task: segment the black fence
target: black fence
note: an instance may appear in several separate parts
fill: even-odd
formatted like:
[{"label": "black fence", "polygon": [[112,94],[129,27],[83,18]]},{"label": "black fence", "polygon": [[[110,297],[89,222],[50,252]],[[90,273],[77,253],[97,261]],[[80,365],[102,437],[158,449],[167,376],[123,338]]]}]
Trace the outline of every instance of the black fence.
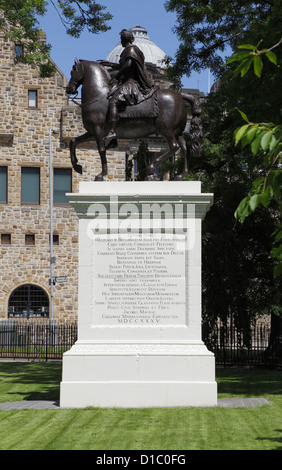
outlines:
[{"label": "black fence", "polygon": [[65,324],[54,324],[47,322],[39,322],[29,321],[21,322],[10,320],[8,321],[0,321],[0,358],[24,359],[33,360],[40,360],[62,359],[63,353],[70,349],[77,339],[77,323]]},{"label": "black fence", "polygon": [[[216,365],[231,366],[249,366],[282,367],[282,331],[271,331],[270,327],[265,325],[258,325],[251,327],[247,331],[238,329],[234,326],[218,324],[211,329],[203,325],[203,340],[209,350],[215,353]],[[0,321],[0,358],[39,360],[47,361],[54,359],[61,360],[64,353],[72,347],[77,339],[77,323],[52,324],[48,322],[38,322],[30,320],[22,322],[14,320]]]},{"label": "black fence", "polygon": [[282,331],[271,329],[270,325],[259,324],[243,329],[238,328],[233,325],[219,323],[211,329],[204,325],[202,333],[204,341],[208,349],[214,353],[217,365],[230,366],[246,366],[255,367],[264,366],[270,368],[282,367]]}]

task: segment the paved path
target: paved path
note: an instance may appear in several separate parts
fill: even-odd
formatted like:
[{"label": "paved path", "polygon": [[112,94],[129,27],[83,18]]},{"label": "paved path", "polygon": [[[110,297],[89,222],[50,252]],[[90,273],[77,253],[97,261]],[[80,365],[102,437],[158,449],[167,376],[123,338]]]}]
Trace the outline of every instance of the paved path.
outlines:
[{"label": "paved path", "polygon": [[219,399],[218,402],[218,406],[225,407],[251,407],[265,405],[270,405],[270,404],[267,399],[263,398],[237,398],[235,399]]},{"label": "paved path", "polygon": [[[11,410],[34,409],[55,409],[60,410],[59,401],[45,401],[39,400],[37,401],[26,401],[12,402],[0,403],[0,410]],[[251,407],[265,405],[270,405],[267,399],[263,398],[235,398],[233,399],[219,399],[217,406],[222,407]]]},{"label": "paved path", "polygon": [[0,403],[0,410],[12,410],[33,409],[60,409],[58,401],[37,400],[39,401],[24,401],[12,402]]}]

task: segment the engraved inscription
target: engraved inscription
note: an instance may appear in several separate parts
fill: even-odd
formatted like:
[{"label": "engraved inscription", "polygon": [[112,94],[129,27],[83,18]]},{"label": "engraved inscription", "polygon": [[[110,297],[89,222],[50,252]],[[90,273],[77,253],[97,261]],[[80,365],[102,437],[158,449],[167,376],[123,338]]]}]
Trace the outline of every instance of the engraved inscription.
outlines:
[{"label": "engraved inscription", "polygon": [[92,322],[97,325],[134,326],[183,325],[187,323],[187,260],[188,252],[185,248],[185,235],[179,235],[169,238],[162,238],[153,234],[144,236],[135,233],[127,236],[111,235],[100,236],[93,240],[93,258],[92,287],[93,291]]}]

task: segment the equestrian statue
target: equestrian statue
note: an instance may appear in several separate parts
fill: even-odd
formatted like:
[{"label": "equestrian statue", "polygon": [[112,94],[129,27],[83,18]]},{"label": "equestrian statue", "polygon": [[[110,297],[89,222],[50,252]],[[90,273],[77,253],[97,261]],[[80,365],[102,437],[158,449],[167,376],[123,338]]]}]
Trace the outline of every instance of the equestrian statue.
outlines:
[{"label": "equestrian statue", "polygon": [[[133,32],[123,29],[120,34],[123,48],[118,64],[102,60],[95,62],[76,59],[71,72],[71,78],[66,88],[67,95],[75,95],[82,84],[81,95],[82,122],[87,133],[70,140],[70,154],[73,167],[78,173],[82,174],[82,166],[77,163],[76,148],[78,144],[95,139],[100,156],[102,169],[101,173],[95,177],[95,181],[102,181],[107,174],[107,166],[106,149],[118,147],[118,139],[141,139],[153,135],[161,135],[167,140],[168,150],[147,166],[147,173],[146,180],[154,180],[155,165],[159,165],[175,154],[177,150],[182,149],[184,156],[183,172],[176,176],[175,180],[183,180],[188,174],[188,157],[201,155],[202,132],[199,103],[194,96],[182,93],[169,89],[160,89],[151,84],[146,68],[144,54],[134,43]],[[186,141],[183,134],[187,123],[187,112],[185,101],[190,103],[192,110],[192,119],[190,129],[190,148],[187,148]]]}]

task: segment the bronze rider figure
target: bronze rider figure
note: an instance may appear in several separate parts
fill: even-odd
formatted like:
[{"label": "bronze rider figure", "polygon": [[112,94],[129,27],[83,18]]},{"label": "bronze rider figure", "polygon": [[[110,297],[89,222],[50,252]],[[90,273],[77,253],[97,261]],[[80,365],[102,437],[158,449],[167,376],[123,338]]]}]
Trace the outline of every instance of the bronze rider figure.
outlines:
[{"label": "bronze rider figure", "polygon": [[109,143],[114,140],[114,146],[118,145],[116,141],[117,137],[116,131],[119,118],[119,113],[118,111],[120,106],[128,106],[135,105],[143,101],[152,96],[155,90],[150,80],[146,70],[144,54],[137,46],[133,44],[134,40],[133,32],[123,29],[120,34],[121,39],[121,43],[124,48],[120,56],[119,64],[106,61],[98,61],[103,65],[117,70],[117,72],[111,72],[112,79],[118,80],[118,84],[114,85],[108,96],[109,100],[109,116],[108,120],[110,124],[110,129],[105,138]]}]

